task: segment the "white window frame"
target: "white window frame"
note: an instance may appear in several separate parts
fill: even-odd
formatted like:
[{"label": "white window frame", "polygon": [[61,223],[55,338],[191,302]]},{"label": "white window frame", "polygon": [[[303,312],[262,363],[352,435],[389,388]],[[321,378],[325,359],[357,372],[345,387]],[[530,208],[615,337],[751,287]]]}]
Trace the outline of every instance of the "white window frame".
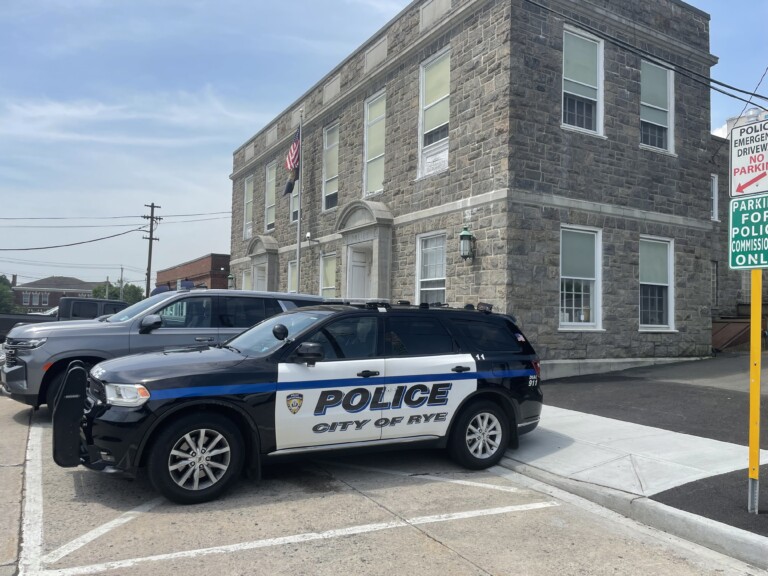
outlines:
[{"label": "white window frame", "polygon": [[297,260],[290,260],[287,265],[287,279],[286,292],[291,293],[298,293],[298,287],[296,286],[297,280]]},{"label": "white window frame", "polygon": [[[559,330],[568,330],[584,331],[595,330],[602,330],[602,240],[602,229],[573,225],[563,225],[560,229],[559,277],[560,281],[559,285],[558,298],[562,300],[562,282],[564,278],[569,278],[575,280],[585,280],[592,281],[591,318],[587,321],[574,322],[564,320],[561,309],[561,302],[558,303]],[[563,235],[564,231],[594,235],[594,261],[595,265],[594,278],[565,277],[562,272],[563,267],[562,258]]]},{"label": "white window frame", "polygon": [[711,214],[711,220],[716,221],[720,221],[719,216],[719,179],[717,174],[710,174],[710,181],[711,203],[712,207]]},{"label": "white window frame", "polygon": [[[337,271],[338,264],[335,251],[334,253],[322,254],[320,255],[319,278],[318,284],[319,288],[319,295],[326,298],[333,298],[337,297],[337,292],[335,280]],[[333,284],[324,285],[324,280],[325,262],[331,260],[333,261],[334,271],[334,280]]]},{"label": "white window frame", "polygon": [[[253,212],[254,190],[254,178],[252,174],[246,178],[244,182],[244,194],[243,231],[243,239],[248,240],[252,237],[253,231]],[[250,200],[248,200],[249,189],[250,187]]]},{"label": "white window frame", "polygon": [[[444,304],[446,299],[447,281],[447,233],[444,231],[436,231],[417,235],[416,240],[416,267],[415,278],[416,282],[415,289],[415,295],[416,305],[421,303],[422,282],[429,281],[438,281],[442,280],[443,284],[442,290],[444,298],[440,301]],[[422,241],[437,237],[442,237],[443,241],[443,277],[422,278]]]},{"label": "white window frame", "polygon": [[46,306],[48,305],[49,299],[49,293],[42,293],[41,296],[41,305]]},{"label": "white window frame", "polygon": [[[368,99],[365,103],[364,134],[364,142],[363,153],[364,157],[363,182],[363,197],[369,197],[383,192],[383,181],[381,187],[368,192],[368,167],[371,162],[381,159],[385,162],[386,122],[386,91],[381,91]],[[385,141],[382,147],[383,152],[375,157],[368,157],[368,152],[369,130],[372,126],[379,123],[384,123],[384,137]],[[372,119],[370,116],[370,107],[377,102],[384,98],[384,114]]]},{"label": "white window frame", "polygon": [[[564,25],[563,40],[563,52],[561,82],[561,105],[564,109],[561,112],[561,127],[568,130],[572,130],[593,135],[604,136],[604,40],[577,28],[566,24]],[[596,114],[595,122],[596,126],[595,131],[564,122],[565,95],[567,91],[565,85],[567,80],[579,83],[578,81],[567,79],[565,72],[565,34],[569,34],[577,36],[597,44],[597,52],[596,56],[597,60],[597,87],[589,87],[597,89]],[[582,98],[586,97],[574,94]]]},{"label": "white window frame", "polygon": [[291,223],[296,223],[298,220],[298,216],[299,212],[298,207],[299,191],[299,187],[301,184],[300,180],[301,176],[299,175],[294,186],[294,189],[290,196],[290,218]]},{"label": "white window frame", "polygon": [[[450,48],[446,48],[425,61],[420,66],[419,120],[418,133],[418,145],[419,159],[418,176],[423,177],[448,170],[447,156],[449,148],[450,126],[450,66],[451,52]],[[424,141],[424,116],[427,109],[448,98],[449,102],[449,119],[448,126],[449,134],[443,139],[425,146]],[[443,58],[449,58],[449,90],[448,95],[428,105],[424,102],[425,92],[425,77],[427,69]],[[445,156],[445,163],[436,163],[435,166],[428,165],[427,158],[441,158]]]},{"label": "white window frame", "polygon": [[30,302],[30,292],[23,292],[22,295],[22,305],[28,306]]},{"label": "white window frame", "polygon": [[[666,71],[667,77],[667,110],[650,104],[644,103],[641,98],[641,106],[647,106],[667,113],[667,124],[666,128],[667,132],[667,144],[666,148],[652,146],[641,142],[640,146],[645,149],[657,151],[665,151],[675,155],[675,146],[674,148],[675,136],[674,127],[675,123],[674,110],[675,106],[674,93],[674,72],[668,68],[647,60],[641,61],[646,64]],[[642,123],[647,122],[650,124],[655,124],[652,122],[644,121],[641,116],[640,122],[642,131]],[[641,73],[641,83],[643,81]]]},{"label": "white window frame", "polygon": [[[322,211],[334,210],[338,205],[339,179],[339,169],[338,165],[339,161],[340,127],[338,122],[325,128],[323,132],[323,174]],[[327,151],[336,148],[336,175],[329,177],[327,173],[326,159]],[[332,193],[336,198],[336,203],[330,207],[327,206],[327,199],[330,194],[327,189],[328,183],[333,181],[336,183],[336,191]],[[336,129],[336,145],[328,146],[328,133]]]},{"label": "white window frame", "polygon": [[[265,171],[265,191],[264,228],[266,232],[272,232],[275,228],[277,188],[276,184],[277,178],[277,162],[273,161],[266,166]],[[273,193],[273,203],[268,205],[270,191],[270,187]],[[272,211],[272,217],[270,222],[270,208]]]},{"label": "white window frame", "polygon": [[[641,235],[640,242],[655,242],[667,245],[667,284],[656,284],[642,281],[639,270],[638,271],[638,322],[640,322],[642,315],[642,292],[641,287],[643,284],[652,285],[661,285],[667,287],[667,324],[662,325],[648,324],[639,324],[641,332],[675,331],[675,326],[674,322],[675,314],[675,294],[674,257],[675,253],[674,248],[674,240],[669,238]],[[638,262],[640,266],[640,256],[638,252]]]}]

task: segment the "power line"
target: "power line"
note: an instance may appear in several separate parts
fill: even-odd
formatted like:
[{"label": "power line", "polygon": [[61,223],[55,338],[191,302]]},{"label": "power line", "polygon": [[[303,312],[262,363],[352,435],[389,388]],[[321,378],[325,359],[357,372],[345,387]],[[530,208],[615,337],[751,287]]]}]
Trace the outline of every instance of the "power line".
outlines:
[{"label": "power line", "polygon": [[[123,216],[108,216],[86,217],[5,217],[0,217],[0,220],[99,220],[114,219],[137,218],[142,218],[145,216],[139,215],[127,215]],[[203,216],[209,216],[231,214],[231,212],[211,212],[207,213],[173,214],[166,217],[180,217]]]},{"label": "power line", "polygon": [[0,258],[0,263],[11,264],[17,266],[32,266],[39,267],[43,266],[47,268],[76,268],[92,270],[111,270],[122,267],[135,272],[143,272],[143,269],[126,265],[118,264],[109,264],[105,265],[56,262],[39,261],[7,258]]},{"label": "power line", "polygon": [[0,251],[6,252],[7,251],[26,251],[43,250],[57,248],[68,247],[85,244],[96,242],[128,234],[132,232],[146,232],[145,228],[135,228],[137,229],[130,230],[120,233],[104,237],[89,240],[66,244],[41,247],[19,248],[0,248]]},{"label": "power line", "polygon": [[141,225],[140,223],[133,223],[129,224],[98,225],[39,225],[13,224],[9,225],[1,224],[0,228],[32,229],[52,229],[75,228],[120,228],[131,227]]}]

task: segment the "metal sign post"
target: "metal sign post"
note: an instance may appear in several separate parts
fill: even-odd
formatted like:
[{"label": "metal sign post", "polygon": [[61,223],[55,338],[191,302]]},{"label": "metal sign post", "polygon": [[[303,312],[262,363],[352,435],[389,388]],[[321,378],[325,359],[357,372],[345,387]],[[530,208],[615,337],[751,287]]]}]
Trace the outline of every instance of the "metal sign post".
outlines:
[{"label": "metal sign post", "polygon": [[731,198],[729,240],[729,264],[731,269],[751,269],[750,348],[750,379],[748,512],[758,514],[759,486],[760,399],[762,308],[762,268],[768,267],[768,178],[768,119],[734,126],[730,134],[730,182],[729,191]]}]

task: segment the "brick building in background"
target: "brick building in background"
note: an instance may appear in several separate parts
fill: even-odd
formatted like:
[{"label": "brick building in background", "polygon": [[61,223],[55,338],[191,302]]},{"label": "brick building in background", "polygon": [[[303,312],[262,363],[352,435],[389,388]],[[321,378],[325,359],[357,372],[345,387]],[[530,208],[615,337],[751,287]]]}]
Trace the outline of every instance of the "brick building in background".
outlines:
[{"label": "brick building in background", "polygon": [[[461,306],[482,301],[516,316],[545,362],[547,377],[711,354],[712,316],[735,311],[738,275],[727,268],[727,189],[728,149],[710,135],[709,73],[717,59],[709,53],[709,15],[679,0],[416,0],[233,154],[231,268],[239,283],[259,289],[296,291],[348,298],[387,298]],[[300,186],[284,196],[286,154],[301,121],[303,129]],[[463,259],[458,250],[462,232],[474,240],[472,256]],[[298,188],[301,192],[300,285],[297,281]]]},{"label": "brick building in background", "polygon": [[224,289],[228,288],[228,281],[230,257],[228,254],[211,254],[173,267],[157,271],[156,286],[169,286],[172,291],[176,289],[178,283],[185,280],[191,281],[195,287],[220,288]]},{"label": "brick building in background", "polygon": [[21,285],[16,286],[16,276],[14,275],[11,281],[14,298],[14,304],[26,313],[39,313],[59,305],[60,297],[71,297],[88,298],[92,297],[92,291],[95,287],[103,284],[103,282],[86,282],[73,277],[62,277],[54,276],[38,280]]}]

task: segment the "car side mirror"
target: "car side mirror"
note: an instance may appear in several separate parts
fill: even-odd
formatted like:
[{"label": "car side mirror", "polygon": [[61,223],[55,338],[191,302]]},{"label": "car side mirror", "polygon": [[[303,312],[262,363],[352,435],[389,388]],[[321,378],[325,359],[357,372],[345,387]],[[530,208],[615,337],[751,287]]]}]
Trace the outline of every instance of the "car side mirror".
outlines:
[{"label": "car side mirror", "polygon": [[288,336],[288,331],[287,327],[281,324],[277,324],[273,327],[272,332],[274,336],[277,340],[284,341]]},{"label": "car side mirror", "polygon": [[323,348],[322,344],[315,342],[302,342],[296,350],[296,356],[301,363],[306,362],[308,366],[313,366],[318,361],[322,360],[324,356]]},{"label": "car side mirror", "polygon": [[149,333],[155,329],[162,326],[162,316],[155,314],[149,314],[141,319],[140,323],[139,334],[145,334]]}]

